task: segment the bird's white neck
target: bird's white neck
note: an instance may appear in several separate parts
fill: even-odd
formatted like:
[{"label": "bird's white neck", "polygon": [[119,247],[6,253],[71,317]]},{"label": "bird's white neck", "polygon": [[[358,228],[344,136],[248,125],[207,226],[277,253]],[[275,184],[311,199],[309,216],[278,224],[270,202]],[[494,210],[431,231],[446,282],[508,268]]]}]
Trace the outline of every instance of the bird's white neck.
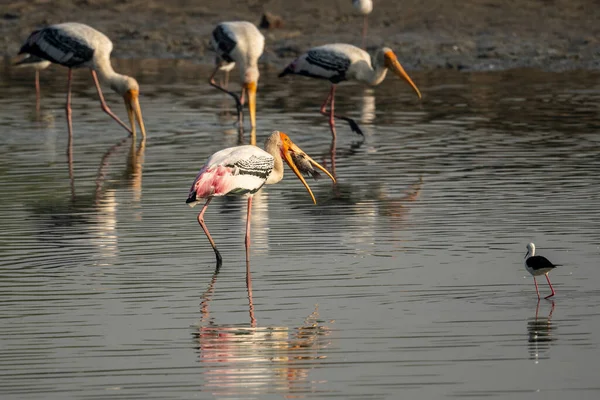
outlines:
[{"label": "bird's white neck", "polygon": [[127,90],[129,77],[125,75],[120,74],[114,71],[111,64],[110,59],[106,58],[100,58],[95,60],[95,69],[101,82],[107,84],[116,92],[122,96]]},{"label": "bird's white neck", "polygon": [[273,184],[277,183],[281,181],[283,177],[284,171],[283,161],[281,155],[281,151],[279,147],[278,141],[278,137],[272,134],[267,140],[265,144],[265,151],[272,155],[274,158],[274,167],[270,174],[265,183],[268,184]]}]

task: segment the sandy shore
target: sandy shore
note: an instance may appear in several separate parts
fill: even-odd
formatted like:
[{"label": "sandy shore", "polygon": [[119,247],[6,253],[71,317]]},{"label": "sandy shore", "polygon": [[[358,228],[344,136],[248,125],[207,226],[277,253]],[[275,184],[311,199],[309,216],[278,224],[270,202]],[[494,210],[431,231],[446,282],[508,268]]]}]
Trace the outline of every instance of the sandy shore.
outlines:
[{"label": "sandy shore", "polygon": [[[386,45],[395,50],[403,64],[412,69],[446,68],[480,70],[533,67],[551,70],[600,68],[600,2],[595,0],[464,0],[457,2],[446,0],[374,0],[375,8],[370,17],[368,48]],[[181,58],[204,63],[212,62],[212,54],[208,48],[208,39],[215,24],[221,21],[243,19],[258,23],[264,11],[280,15],[285,23],[282,29],[265,30],[267,50],[263,61],[282,66],[292,58],[313,45],[336,42],[360,43],[361,18],[354,14],[350,0],[251,0],[245,1],[223,0],[173,0],[167,1],[135,0],[1,0],[0,17],[0,36],[4,57],[14,57],[22,43],[34,28],[60,22],[75,21],[86,23],[106,33],[115,43],[114,58]]]}]

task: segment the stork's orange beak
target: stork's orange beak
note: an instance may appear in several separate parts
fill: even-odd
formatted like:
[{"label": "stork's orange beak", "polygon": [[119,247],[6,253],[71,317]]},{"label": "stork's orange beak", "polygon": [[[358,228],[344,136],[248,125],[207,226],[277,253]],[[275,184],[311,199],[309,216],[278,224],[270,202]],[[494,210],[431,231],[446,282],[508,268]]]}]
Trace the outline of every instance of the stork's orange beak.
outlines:
[{"label": "stork's orange beak", "polygon": [[316,200],[312,191],[296,165],[290,153],[302,154],[304,159],[308,160],[312,165],[320,170],[330,177],[333,182],[335,182],[335,179],[325,168],[315,161],[289,139],[289,137],[284,133],[280,132],[280,137],[283,145],[281,151],[285,161],[305,187],[309,193],[315,205],[316,204]]},{"label": "stork's orange beak", "polygon": [[248,104],[250,116],[251,123],[251,127],[254,128],[256,127],[256,115],[255,117],[256,109],[256,100],[257,82],[250,82],[244,84],[244,89],[246,90],[248,97]]},{"label": "stork's orange beak", "polygon": [[397,59],[396,55],[392,51],[388,51],[384,53],[385,61],[385,66],[394,72],[398,76],[403,79],[407,81],[417,94],[420,99],[422,97],[420,92],[418,88],[405,71],[402,66]]},{"label": "stork's orange beak", "polygon": [[127,111],[130,123],[133,136],[135,136],[136,132],[136,119],[142,133],[142,137],[145,138],[146,134],[145,128],[139,103],[139,94],[137,90],[130,90],[125,93],[124,98],[125,104]]}]

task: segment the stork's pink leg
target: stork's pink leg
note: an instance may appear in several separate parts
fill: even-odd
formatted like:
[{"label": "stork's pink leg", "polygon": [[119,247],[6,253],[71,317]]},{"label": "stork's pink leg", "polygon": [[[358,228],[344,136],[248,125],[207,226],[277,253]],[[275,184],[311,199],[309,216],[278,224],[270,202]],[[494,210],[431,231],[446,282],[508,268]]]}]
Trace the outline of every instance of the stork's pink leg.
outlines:
[{"label": "stork's pink leg", "polygon": [[72,68],[69,68],[68,71],[67,94],[66,109],[66,114],[68,126],[68,141],[67,154],[70,160],[72,160],[72,148],[73,134],[72,121],[71,98],[72,72]]},{"label": "stork's pink leg", "polygon": [[232,92],[229,91],[215,82],[215,76],[220,68],[218,66],[212,74],[209,79],[209,84],[214,87],[227,94],[233,97],[235,101],[238,114],[238,124],[242,126],[243,120],[243,106],[238,96]]},{"label": "stork's pink leg", "polygon": [[36,69],[35,74],[35,79],[36,99],[36,112],[39,113],[40,111],[40,100],[41,96],[39,76],[39,70]]},{"label": "stork's pink leg", "polygon": [[135,125],[132,126],[131,129],[124,123],[120,120],[118,116],[112,112],[106,103],[104,99],[103,94],[96,73],[92,68],[91,72],[101,103],[102,110],[110,116],[120,125],[127,130],[130,134],[135,135]]},{"label": "stork's pink leg", "polygon": [[252,328],[256,327],[256,319],[254,314],[254,310],[252,290],[252,281],[249,261],[246,261],[246,279],[248,295],[249,307],[249,313],[251,325]]},{"label": "stork's pink leg", "polygon": [[539,301],[540,297],[537,281],[535,276],[533,277],[536,290],[537,296]]},{"label": "stork's pink leg", "polygon": [[213,198],[209,197],[206,202],[201,211],[198,215],[197,219],[199,223],[207,237],[215,253],[217,262],[217,268],[222,264],[222,258],[218,250],[214,241],[211,236],[205,223],[203,217],[206,210],[208,206],[212,199]]},{"label": "stork's pink leg", "polygon": [[[351,118],[335,114],[334,109],[335,84],[332,84],[329,95],[326,100],[321,107],[320,112],[322,114],[329,117],[330,128],[331,128],[333,138],[337,137],[336,136],[334,119],[337,118],[346,121],[349,125],[352,131],[362,136],[364,136],[361,129],[355,121]],[[330,111],[328,114],[326,111],[326,106],[329,102],[330,106]]]},{"label": "stork's pink leg", "polygon": [[551,294],[545,297],[545,299],[547,299],[554,296],[555,294],[555,292],[551,283],[549,279],[549,278],[548,274],[545,274],[547,281],[551,289]]},{"label": "stork's pink leg", "polygon": [[365,45],[366,43],[366,38],[368,22],[368,17],[366,14],[364,17],[362,35],[362,49],[366,49]]},{"label": "stork's pink leg", "polygon": [[250,256],[249,258],[250,242],[250,229],[251,213],[251,209],[253,196],[251,194],[248,199],[247,215],[246,232],[245,240],[246,252],[246,261],[249,262]]}]

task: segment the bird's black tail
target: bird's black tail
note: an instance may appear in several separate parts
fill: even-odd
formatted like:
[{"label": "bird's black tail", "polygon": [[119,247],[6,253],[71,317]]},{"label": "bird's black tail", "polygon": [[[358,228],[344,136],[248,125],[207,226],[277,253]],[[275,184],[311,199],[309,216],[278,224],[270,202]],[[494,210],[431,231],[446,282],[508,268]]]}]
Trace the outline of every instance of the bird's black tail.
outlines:
[{"label": "bird's black tail", "polygon": [[290,66],[288,66],[277,76],[280,78],[289,74],[293,74],[294,71],[293,70]]}]

